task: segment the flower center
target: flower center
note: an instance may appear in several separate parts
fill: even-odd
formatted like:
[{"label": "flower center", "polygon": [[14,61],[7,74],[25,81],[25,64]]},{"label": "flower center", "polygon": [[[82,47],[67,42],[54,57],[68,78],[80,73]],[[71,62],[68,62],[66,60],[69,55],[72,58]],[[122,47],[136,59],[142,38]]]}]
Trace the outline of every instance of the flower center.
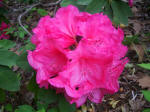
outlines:
[{"label": "flower center", "polygon": [[80,41],[83,37],[79,35],[77,35],[76,38],[75,38],[77,43],[81,42]]},{"label": "flower center", "polygon": [[77,43],[70,45],[72,46],[69,46],[70,51],[71,50],[75,50],[78,44],[83,37],[78,35],[77,34],[75,38],[76,42]]}]

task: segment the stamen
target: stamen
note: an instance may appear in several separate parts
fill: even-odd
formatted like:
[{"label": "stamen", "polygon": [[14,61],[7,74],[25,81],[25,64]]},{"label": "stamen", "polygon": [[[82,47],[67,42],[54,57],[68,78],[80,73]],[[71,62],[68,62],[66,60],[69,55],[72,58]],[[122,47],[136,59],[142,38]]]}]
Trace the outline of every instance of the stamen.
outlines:
[{"label": "stamen", "polygon": [[79,90],[79,87],[74,88],[77,90]]},{"label": "stamen", "polygon": [[83,37],[78,35],[76,37],[76,41],[78,44]]},{"label": "stamen", "polygon": [[76,45],[74,44],[70,46],[69,47],[70,50],[75,50],[76,49]]},{"label": "stamen", "polygon": [[58,76],[58,74],[56,74],[52,76],[51,75],[50,79],[54,78]]}]

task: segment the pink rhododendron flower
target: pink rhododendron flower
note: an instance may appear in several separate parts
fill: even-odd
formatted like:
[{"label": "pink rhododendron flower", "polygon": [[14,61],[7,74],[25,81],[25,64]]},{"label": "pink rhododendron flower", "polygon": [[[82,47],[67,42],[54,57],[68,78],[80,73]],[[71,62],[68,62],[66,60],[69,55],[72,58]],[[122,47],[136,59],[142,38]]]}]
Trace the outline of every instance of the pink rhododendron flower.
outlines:
[{"label": "pink rhododendron flower", "polygon": [[56,88],[57,92],[63,92],[67,99],[71,103],[75,103],[79,106],[83,104],[88,99],[96,103],[101,103],[102,99],[105,94],[112,94],[118,91],[119,88],[118,79],[123,70],[125,65],[128,61],[128,59],[124,57],[127,51],[127,47],[122,44],[124,36],[123,32],[120,28],[116,29],[112,24],[109,18],[105,15],[96,13],[92,15],[88,13],[84,12],[79,12],[77,8],[71,5],[67,6],[58,10],[55,17],[51,18],[48,16],[43,17],[40,21],[37,27],[33,30],[34,34],[31,40],[36,46],[36,50],[28,52],[28,60],[31,66],[37,71],[36,80],[38,84],[42,87],[48,88],[50,86]]},{"label": "pink rhododendron flower", "polygon": [[128,0],[130,8],[131,7],[133,6],[133,0]]},{"label": "pink rhododendron flower", "polygon": [[1,31],[0,35],[0,39],[9,39],[9,35],[6,34],[6,31],[3,31],[8,28],[9,28],[9,24],[8,26],[5,22],[2,22],[0,26],[0,33]]}]

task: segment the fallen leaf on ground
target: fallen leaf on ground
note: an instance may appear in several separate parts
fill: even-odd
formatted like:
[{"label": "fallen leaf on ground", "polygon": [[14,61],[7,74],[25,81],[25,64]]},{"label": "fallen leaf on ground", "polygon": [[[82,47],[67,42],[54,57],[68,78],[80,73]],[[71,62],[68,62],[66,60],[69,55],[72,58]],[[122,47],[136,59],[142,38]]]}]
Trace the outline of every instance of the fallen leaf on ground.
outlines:
[{"label": "fallen leaf on ground", "polygon": [[82,112],[87,112],[87,107],[84,105],[82,105],[81,108]]},{"label": "fallen leaf on ground", "polygon": [[146,75],[142,77],[143,78],[138,79],[139,85],[143,88],[150,88],[150,76]]},{"label": "fallen leaf on ground", "polygon": [[117,101],[112,99],[109,103],[112,107],[112,108],[116,108],[117,103],[118,105],[119,100]]},{"label": "fallen leaf on ground", "polygon": [[136,52],[138,56],[138,62],[142,62],[143,60],[144,54],[145,50],[144,52],[144,46],[140,45],[137,45],[133,43],[130,45],[130,49],[136,51]]},{"label": "fallen leaf on ground", "polygon": [[146,102],[145,101],[141,101],[141,99],[137,99],[135,100],[129,100],[129,105],[130,103],[131,109],[134,111],[132,112],[136,112],[142,108]]},{"label": "fallen leaf on ground", "polygon": [[122,112],[129,112],[129,105],[125,104],[121,106],[121,108]]},{"label": "fallen leaf on ground", "polygon": [[139,21],[134,21],[133,25],[134,31],[135,29],[135,34],[139,34],[141,30],[142,26],[141,28],[141,25]]}]

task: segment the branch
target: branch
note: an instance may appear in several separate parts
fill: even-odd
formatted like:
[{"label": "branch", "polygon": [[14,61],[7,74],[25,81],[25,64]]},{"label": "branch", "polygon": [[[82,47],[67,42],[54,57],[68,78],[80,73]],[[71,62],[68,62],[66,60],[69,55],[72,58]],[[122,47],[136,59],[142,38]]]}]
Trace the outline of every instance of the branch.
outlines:
[{"label": "branch", "polygon": [[[21,20],[24,15],[25,17],[25,13],[26,14],[34,7],[40,5],[45,6],[49,6],[58,5],[61,1],[61,0],[56,1],[58,2],[46,4],[38,3],[31,5],[24,8],[28,8],[27,7],[29,8],[23,13],[18,16],[18,21],[20,26],[27,32],[30,37],[33,35],[23,26],[23,25]],[[57,8],[57,6],[55,8],[54,14]],[[24,9],[23,7],[22,9]],[[17,9],[16,8],[16,10],[17,10]]]},{"label": "branch", "polygon": [[63,0],[58,0],[58,1],[54,3],[44,4],[40,4],[43,6],[50,6],[57,5]]},{"label": "branch", "polygon": [[22,17],[26,14],[34,7],[40,4],[41,3],[36,3],[38,4],[34,4],[29,7],[31,8],[29,8],[23,13],[18,16],[18,21],[20,26],[27,32],[30,37],[33,35],[23,26],[23,25],[21,21]]}]

